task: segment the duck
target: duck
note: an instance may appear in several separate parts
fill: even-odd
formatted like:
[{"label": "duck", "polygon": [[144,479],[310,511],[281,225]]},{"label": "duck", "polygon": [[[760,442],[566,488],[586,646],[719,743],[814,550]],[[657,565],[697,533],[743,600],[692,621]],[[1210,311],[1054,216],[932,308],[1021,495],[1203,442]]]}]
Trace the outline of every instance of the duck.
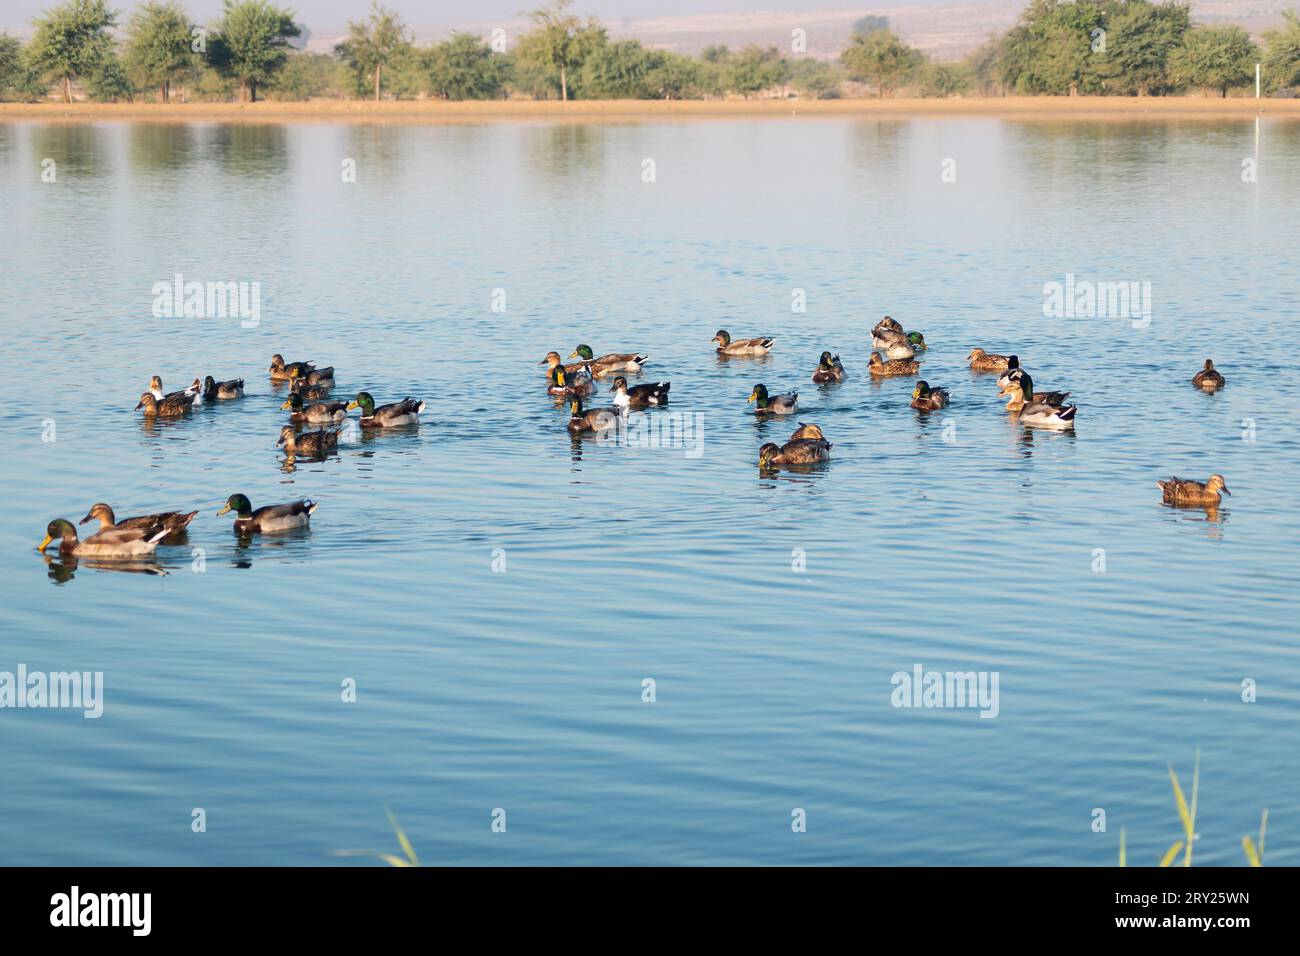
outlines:
[{"label": "duck", "polygon": [[822,351],[818,366],[812,376],[812,381],[819,384],[824,383],[841,381],[845,374],[839,356],[833,355],[828,351]]},{"label": "duck", "polygon": [[729,332],[719,329],[711,341],[717,345],[717,353],[721,355],[737,356],[744,355],[754,356],[767,354],[774,345],[774,338],[765,336],[752,338],[732,340]]},{"label": "duck", "polygon": [[197,377],[191,385],[182,390],[165,394],[162,389],[162,382],[160,376],[156,375],[151,376],[149,392],[159,401],[169,398],[187,395],[193,396],[193,404],[197,406],[202,404],[203,396],[200,383]]},{"label": "duck", "polygon": [[759,465],[762,469],[785,465],[798,465],[822,462],[829,459],[829,452],[833,445],[821,437],[819,428],[817,438],[793,438],[781,446],[769,442],[762,445],[759,450]]},{"label": "duck", "polygon": [[145,417],[180,417],[189,412],[194,406],[196,396],[187,392],[172,393],[161,399],[157,399],[152,392],[145,392],[141,396],[135,410],[143,409]]},{"label": "duck", "polygon": [[917,410],[926,411],[941,409],[949,404],[949,396],[947,391],[942,388],[929,386],[925,380],[919,380],[916,384],[912,396],[910,407]]},{"label": "duck", "polygon": [[896,359],[909,359],[915,357],[915,352],[904,333],[890,329],[880,329],[872,332],[872,345],[874,349],[884,352],[887,358]]},{"label": "duck", "polygon": [[888,377],[905,376],[917,374],[920,368],[919,363],[911,359],[898,359],[887,361],[883,361],[878,353],[872,352],[869,362],[869,373],[874,377]]},{"label": "duck", "polygon": [[393,427],[419,423],[419,415],[426,408],[425,401],[418,399],[406,398],[401,401],[376,407],[372,396],[368,392],[362,391],[357,393],[353,401],[345,407],[349,410],[356,408],[361,408],[360,426],[368,428]]},{"label": "duck", "polygon": [[300,380],[305,380],[307,385],[331,388],[335,386],[334,367],[329,367],[321,369],[310,368],[304,372],[299,366],[292,366],[287,369],[292,384]]},{"label": "duck", "polygon": [[230,400],[242,397],[244,393],[244,379],[239,379],[217,382],[212,375],[207,375],[204,380],[202,392],[203,399],[207,401],[224,400]]},{"label": "duck", "polygon": [[338,446],[340,430],[321,430],[297,434],[292,425],[282,426],[277,446],[283,446],[289,455],[311,455],[324,453]]},{"label": "duck", "polygon": [[802,439],[823,439],[824,436],[819,426],[815,424],[801,422],[798,427],[791,435],[791,441]]},{"label": "duck", "polygon": [[873,336],[884,331],[893,332],[903,334],[904,330],[903,326],[891,317],[886,315],[872,328]]},{"label": "duck", "polygon": [[969,367],[973,370],[980,371],[1002,371],[1008,369],[1009,358],[1003,355],[988,353],[983,348],[974,348],[968,356]]},{"label": "duck", "polygon": [[309,362],[300,362],[286,363],[281,354],[277,353],[272,356],[270,368],[268,369],[272,381],[287,381],[294,375],[304,376],[315,367]]},{"label": "duck", "polygon": [[625,376],[616,376],[611,390],[614,394],[613,405],[622,411],[632,408],[668,405],[670,382],[647,383],[629,387]]},{"label": "duck", "polygon": [[1221,474],[1211,474],[1205,483],[1182,479],[1175,476],[1165,480],[1159,480],[1155,483],[1161,489],[1163,502],[1174,505],[1186,505],[1216,508],[1221,499],[1221,493],[1231,495]]},{"label": "duck", "polygon": [[907,332],[906,336],[908,343],[916,352],[927,351],[928,345],[925,340],[923,333],[917,331]]},{"label": "duck", "polygon": [[571,376],[560,363],[550,368],[550,383],[547,389],[548,394],[557,396],[588,395],[595,391],[595,387],[591,376],[586,370],[581,368]]},{"label": "duck", "polygon": [[1007,357],[1007,365],[1006,369],[1002,371],[998,378],[997,383],[1000,389],[1005,389],[1007,385],[1017,374],[1020,370],[1020,363],[1017,355],[1013,354]]},{"label": "duck", "polygon": [[1019,414],[1020,423],[1034,426],[1060,429],[1073,428],[1077,407],[1073,405],[1052,405],[1045,402],[1036,401],[1031,377],[1023,371],[1018,381],[1020,388],[1016,392],[1014,381],[1006,393],[1008,397],[1006,406],[1007,410]]},{"label": "duck", "polygon": [[332,386],[323,384],[309,384],[305,378],[294,377],[288,380],[291,393],[297,394],[308,401],[318,401],[328,398]]},{"label": "duck", "polygon": [[173,511],[126,518],[118,521],[112,508],[106,503],[101,502],[93,504],[84,518],[78,524],[83,525],[92,520],[99,519],[99,532],[115,529],[138,529],[147,530],[158,527],[165,528],[169,536],[180,534],[197,515],[198,510],[185,513]]},{"label": "duck", "polygon": [[570,406],[571,415],[567,427],[571,434],[578,434],[589,431],[599,432],[617,426],[620,411],[614,408],[584,409],[582,398],[578,396],[574,396],[571,401]]},{"label": "duck", "polygon": [[297,424],[341,422],[347,418],[347,405],[342,402],[321,403],[305,405],[301,394],[294,393],[282,404],[281,409],[291,409],[289,421]]},{"label": "duck", "polygon": [[568,358],[579,358],[585,363],[593,376],[599,378],[614,372],[640,372],[649,356],[638,353],[611,353],[593,358],[593,350],[587,345],[580,343]]},{"label": "duck", "polygon": [[590,375],[587,361],[563,364],[559,353],[551,350],[538,364],[547,366],[546,375],[550,375],[552,369],[558,365],[562,365],[567,375],[572,376],[584,372]]},{"label": "duck", "polygon": [[219,517],[233,511],[236,515],[233,528],[239,533],[272,533],[300,528],[308,526],[310,517],[318,505],[309,498],[285,504],[265,506],[254,511],[246,495],[236,493],[230,496],[221,510],[216,513]]},{"label": "duck", "polygon": [[57,538],[59,542],[59,554],[64,557],[109,558],[139,558],[153,553],[160,541],[168,535],[168,528],[162,525],[154,525],[146,527],[119,528],[115,527],[103,530],[83,540],[79,540],[75,527],[67,519],[56,519],[47,524],[46,535],[38,550],[43,554],[50,543]]},{"label": "duck", "polygon": [[[1019,404],[1023,399],[1023,392],[1020,386],[1021,379],[1027,374],[1023,369],[1017,368],[1004,374],[998,379],[1002,384],[999,395],[1013,396],[1014,406],[1008,402],[1008,408],[1013,411],[1018,410]],[[1032,401],[1055,406],[1062,406],[1066,403],[1071,393],[1067,391],[1033,391]]]},{"label": "duck", "polygon": [[1214,391],[1225,385],[1225,380],[1222,374],[1216,370],[1212,360],[1206,358],[1203,368],[1192,377],[1192,384],[1196,387],[1205,391]]},{"label": "duck", "polygon": [[765,385],[760,383],[754,387],[747,401],[756,403],[755,414],[771,414],[782,415],[794,413],[797,409],[797,392],[770,396]]}]

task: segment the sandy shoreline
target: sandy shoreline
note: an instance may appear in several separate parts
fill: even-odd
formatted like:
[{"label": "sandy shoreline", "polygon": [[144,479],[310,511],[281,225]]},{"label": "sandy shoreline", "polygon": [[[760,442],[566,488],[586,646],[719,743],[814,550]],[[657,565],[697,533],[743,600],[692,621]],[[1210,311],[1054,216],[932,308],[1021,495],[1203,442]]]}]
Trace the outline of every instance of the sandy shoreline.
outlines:
[{"label": "sandy shoreline", "polygon": [[585,122],[817,116],[879,116],[904,118],[934,116],[989,116],[1064,119],[1075,118],[1244,118],[1261,114],[1274,118],[1300,119],[1300,99],[1273,99],[1197,97],[970,97],[941,99],[641,101],[636,100],[540,101],[389,101],[318,100],[303,102],[128,104],[76,103],[0,104],[0,121],[92,122],[113,121],[194,122],[401,122],[427,124],[514,121],[576,121]]}]

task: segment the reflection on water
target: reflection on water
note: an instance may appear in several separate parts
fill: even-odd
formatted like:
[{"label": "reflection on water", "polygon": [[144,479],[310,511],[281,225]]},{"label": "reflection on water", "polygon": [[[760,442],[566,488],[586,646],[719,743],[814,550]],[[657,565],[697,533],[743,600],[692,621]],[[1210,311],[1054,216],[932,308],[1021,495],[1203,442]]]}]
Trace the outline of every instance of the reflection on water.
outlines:
[{"label": "reflection on water", "polygon": [[[1269,857],[1300,861],[1300,775],[1287,759],[1300,726],[1300,660],[1293,609],[1297,393],[1294,216],[1300,194],[1300,122],[1259,123],[1260,180],[1243,184],[1239,164],[1257,148],[1253,121],[1049,122],[971,118],[466,125],[0,124],[0,278],[7,338],[0,536],[0,664],[105,672],[105,717],[91,733],[51,712],[0,716],[7,805],[0,832],[8,863],[338,864],[330,849],[386,842],[385,805],[445,863],[1113,863],[1121,823],[1132,861],[1155,862],[1166,847],[1171,810],[1166,768],[1203,749],[1199,860],[1239,865],[1239,840],[1270,807]],[[701,455],[568,435],[569,406],[548,396],[538,357],[581,341],[601,352],[648,351],[643,381],[673,381],[671,411],[700,417]],[[420,427],[354,433],[323,460],[276,451],[285,391],[265,373],[273,352],[337,367],[337,396],[423,397]],[[106,499],[122,514],[200,508],[186,539],[138,566],[29,558],[40,528]],[[1073,433],[1028,428],[1004,410],[994,375],[970,375],[965,357],[973,346],[1019,355],[1040,388],[1071,391],[1080,413]],[[1001,673],[1000,716],[892,708],[890,675],[922,666]],[[1043,315],[1043,285],[1065,276],[1152,284],[1152,324]],[[875,380],[866,371],[871,327],[886,313],[926,335],[921,378],[954,389],[950,407],[926,416],[908,408],[916,378]],[[262,321],[153,318],[151,287],[180,273],[188,280],[260,282]],[[170,383],[246,377],[246,397],[172,419],[143,419],[131,408],[151,373]],[[313,498],[311,530],[241,537],[217,511],[235,490],[259,506]],[[769,472],[756,466],[762,442],[784,442],[799,422],[818,423],[834,446],[829,463]],[[1155,479],[1218,473],[1233,487],[1232,511],[1164,508]],[[173,821],[175,807],[220,806],[228,827],[201,845]],[[717,329],[777,338],[764,358],[719,357],[709,340]],[[756,383],[800,393],[798,414],[769,420],[744,403]],[[823,348],[841,355],[849,377],[831,388],[808,381]],[[511,844],[489,844],[480,820],[496,805],[511,810]],[[1188,383],[1211,356],[1229,385],[1208,397]],[[1112,833],[1092,834],[1078,808],[1107,806]],[[1243,705],[1240,681],[1263,674],[1269,694]],[[789,840],[791,806],[822,822]],[[57,183],[40,182],[41,158],[58,161]],[[643,679],[657,680],[658,702],[641,702]],[[346,678],[358,681],[355,705],[338,698]]]}]

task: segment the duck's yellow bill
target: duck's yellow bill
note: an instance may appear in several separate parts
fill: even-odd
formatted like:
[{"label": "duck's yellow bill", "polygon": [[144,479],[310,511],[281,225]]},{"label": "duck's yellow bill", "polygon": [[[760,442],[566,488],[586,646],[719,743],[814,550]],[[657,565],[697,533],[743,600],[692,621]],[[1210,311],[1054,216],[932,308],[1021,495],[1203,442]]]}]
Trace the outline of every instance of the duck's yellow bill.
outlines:
[{"label": "duck's yellow bill", "polygon": [[356,401],[352,401],[347,404],[346,409],[349,410],[355,409],[360,407]]},{"label": "duck's yellow bill", "polygon": [[221,510],[217,512],[217,516],[222,516],[232,510],[228,504],[225,504]]},{"label": "duck's yellow bill", "polygon": [[291,408],[292,404],[292,400],[287,400],[281,405],[281,410]]},{"label": "duck's yellow bill", "polygon": [[756,401],[756,394],[752,393],[751,394],[747,399],[747,403]]},{"label": "duck's yellow bill", "polygon": [[574,358],[579,356],[579,353],[575,350],[567,357],[570,358]]},{"label": "duck's yellow bill", "polygon": [[49,543],[53,540],[51,536],[47,534],[44,539],[38,547],[38,551],[43,553],[47,547]]}]

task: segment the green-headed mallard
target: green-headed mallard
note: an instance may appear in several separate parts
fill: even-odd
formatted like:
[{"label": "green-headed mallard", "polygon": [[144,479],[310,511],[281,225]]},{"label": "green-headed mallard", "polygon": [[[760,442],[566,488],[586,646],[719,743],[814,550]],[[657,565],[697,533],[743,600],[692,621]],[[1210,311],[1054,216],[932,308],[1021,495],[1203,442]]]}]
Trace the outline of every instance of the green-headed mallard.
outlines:
[{"label": "green-headed mallard", "polygon": [[574,396],[571,401],[570,406],[571,415],[567,427],[570,433],[577,434],[589,431],[602,431],[614,427],[618,424],[619,414],[618,410],[613,408],[585,409],[580,396]]},{"label": "green-headed mallard", "polygon": [[671,382],[664,382],[641,384],[629,388],[626,378],[618,375],[614,380],[611,390],[614,394],[613,404],[616,408],[625,411],[631,408],[643,408],[649,406],[662,406],[668,404]]},{"label": "green-headed mallard", "polygon": [[775,338],[767,336],[733,340],[727,330],[718,330],[712,340],[712,344],[717,344],[717,354],[732,356],[742,356],[747,355],[754,356],[767,354],[773,346]]},{"label": "green-headed mallard", "polygon": [[584,362],[590,370],[592,375],[598,378],[614,372],[640,372],[648,357],[638,353],[611,353],[593,358],[593,351],[588,345],[580,344],[568,358],[578,358]]},{"label": "green-headed mallard", "polygon": [[376,407],[373,397],[367,392],[363,391],[356,394],[355,399],[346,406],[348,410],[355,408],[361,409],[360,425],[365,428],[395,427],[419,423],[419,414],[425,410],[425,402],[419,399],[407,398],[397,402]]},{"label": "green-headed mallard", "polygon": [[1194,386],[1206,391],[1214,391],[1225,385],[1225,379],[1215,368],[1212,360],[1206,358],[1203,369],[1194,374],[1192,381]]},{"label": "green-headed mallard", "polygon": [[347,418],[347,405],[342,402],[321,403],[305,405],[301,394],[294,393],[282,404],[281,409],[291,409],[289,420],[294,423],[322,423],[341,422]]},{"label": "green-headed mallard", "polygon": [[869,372],[874,378],[916,375],[920,368],[919,363],[911,359],[899,359],[884,361],[878,353],[872,352],[869,362]]},{"label": "green-headed mallard", "polygon": [[1032,378],[1022,370],[1018,380],[1011,382],[1004,394],[1008,395],[1007,410],[1018,414],[1021,423],[1041,427],[1064,429],[1074,427],[1077,407],[1073,405],[1054,405],[1035,400]]},{"label": "green-headed mallard", "polygon": [[571,375],[562,364],[554,364],[549,371],[549,382],[547,390],[548,394],[556,396],[588,395],[595,391],[594,381],[586,369],[580,369]]},{"label": "green-headed mallard", "polygon": [[209,374],[204,380],[202,394],[205,401],[230,400],[242,397],[244,393],[244,379],[237,379],[218,382]]},{"label": "green-headed mallard", "polygon": [[307,401],[320,401],[329,397],[332,386],[325,384],[310,384],[303,378],[294,377],[288,380],[291,394],[297,394]]},{"label": "green-headed mallard", "polygon": [[169,536],[181,534],[199,511],[184,513],[173,511],[126,518],[118,522],[113,510],[108,504],[100,502],[92,505],[87,514],[79,523],[83,525],[92,520],[98,519],[100,523],[99,532],[116,528],[121,529],[138,529],[147,531],[157,527],[165,528]]},{"label": "green-headed mallard", "polygon": [[1175,477],[1157,481],[1157,486],[1161,489],[1164,502],[1169,504],[1208,507],[1216,507],[1221,499],[1221,493],[1231,495],[1221,474],[1211,474],[1205,483]]},{"label": "green-headed mallard", "polygon": [[781,446],[769,442],[762,445],[759,451],[759,467],[770,468],[787,465],[801,465],[827,461],[832,444],[824,439],[817,430],[818,437],[794,438]]},{"label": "green-headed mallard", "polygon": [[797,392],[770,396],[765,385],[760,383],[754,387],[747,401],[756,403],[755,413],[780,415],[791,414],[797,410]]},{"label": "green-headed mallard", "polygon": [[296,366],[287,369],[292,384],[300,380],[304,381],[308,386],[317,386],[325,388],[331,388],[335,386],[334,367],[329,367],[320,369],[312,368],[305,372]]},{"label": "green-headed mallard", "polygon": [[917,410],[926,411],[941,409],[949,404],[949,396],[947,391],[942,388],[929,386],[927,382],[919,379],[914,388],[910,407]]},{"label": "green-headed mallard", "polygon": [[321,454],[337,447],[340,430],[321,430],[297,434],[292,425],[282,426],[277,446],[283,446],[289,455],[307,455]]},{"label": "green-headed mallard", "polygon": [[908,344],[917,352],[928,350],[928,346],[922,333],[918,331],[913,331],[906,334]]},{"label": "green-headed mallard", "polygon": [[248,498],[242,494],[233,494],[216,516],[221,516],[232,511],[236,514],[234,529],[241,534],[256,533],[271,533],[296,529],[308,526],[310,516],[318,505],[309,499],[301,500],[286,504],[265,506],[254,511]]},{"label": "green-headed mallard", "polygon": [[812,376],[812,382],[819,383],[836,382],[842,380],[845,374],[839,356],[833,355],[828,351],[822,351],[818,366]]},{"label": "green-headed mallard", "polygon": [[271,364],[268,370],[272,381],[287,381],[295,375],[301,377],[305,376],[315,368],[311,362],[300,362],[286,363],[282,356],[278,353],[272,356]]},{"label": "green-headed mallard", "polygon": [[37,549],[43,553],[52,540],[59,539],[59,554],[65,557],[106,558],[137,558],[152,554],[160,541],[168,535],[168,530],[165,526],[157,525],[144,528],[113,528],[101,531],[83,540],[79,540],[75,527],[67,519],[56,519],[47,525],[46,536]]},{"label": "green-headed mallard", "polygon": [[1002,371],[1008,369],[1009,361],[1008,356],[988,353],[981,348],[973,348],[968,357],[969,366],[972,370],[981,371]]},{"label": "green-headed mallard", "polygon": [[173,393],[159,400],[150,392],[145,392],[141,396],[135,410],[143,410],[143,414],[147,417],[180,417],[191,411],[195,403],[195,395],[188,393]]}]

